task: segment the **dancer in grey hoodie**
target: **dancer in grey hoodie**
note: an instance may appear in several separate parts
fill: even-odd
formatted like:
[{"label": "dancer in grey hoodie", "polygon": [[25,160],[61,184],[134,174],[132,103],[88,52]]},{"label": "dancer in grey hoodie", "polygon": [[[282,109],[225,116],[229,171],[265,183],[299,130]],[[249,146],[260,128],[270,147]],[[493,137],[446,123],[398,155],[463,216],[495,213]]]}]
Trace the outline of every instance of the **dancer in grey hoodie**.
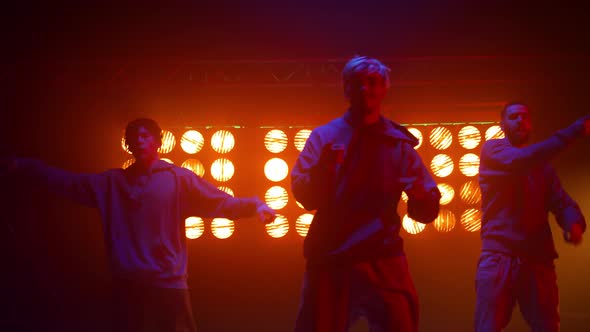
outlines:
[{"label": "dancer in grey hoodie", "polygon": [[564,190],[555,171],[549,163],[558,153],[566,149],[572,141],[590,134],[590,116],[581,118],[570,126],[557,132],[547,139],[535,144],[527,145],[532,131],[529,108],[522,103],[510,103],[501,112],[501,125],[506,137],[487,141],[482,147],[479,179],[481,188],[483,217],[481,230],[482,250],[477,269],[476,280],[477,302],[475,316],[475,332],[499,332],[509,323],[514,305],[518,302],[520,310],[532,331],[559,331],[558,294],[554,261],[557,257],[548,220],[549,212],[553,213],[559,225],[563,230],[566,241],[579,244],[586,227],[585,219],[576,203]]},{"label": "dancer in grey hoodie", "polygon": [[188,170],[160,160],[157,152],[162,143],[161,129],[154,120],[141,118],[128,123],[125,133],[125,140],[135,159],[135,163],[127,169],[112,169],[99,174],[78,174],[45,165],[42,161],[30,159],[13,159],[3,162],[10,170],[32,177],[51,191],[98,210],[102,219],[105,245],[114,280],[114,330],[123,332],[150,331],[166,332],[175,331],[196,331],[187,284],[187,249],[185,231],[185,220],[188,216],[239,218],[257,215],[263,222],[268,223],[274,220],[275,212],[257,198],[233,198]]}]

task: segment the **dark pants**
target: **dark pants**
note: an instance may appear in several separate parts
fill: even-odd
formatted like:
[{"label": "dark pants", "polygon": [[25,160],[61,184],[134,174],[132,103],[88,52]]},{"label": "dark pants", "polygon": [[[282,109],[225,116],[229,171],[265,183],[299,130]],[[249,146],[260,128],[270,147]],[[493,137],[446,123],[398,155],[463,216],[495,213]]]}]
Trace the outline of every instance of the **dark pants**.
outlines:
[{"label": "dark pants", "polygon": [[354,265],[311,268],[305,271],[300,308],[295,327],[295,332],[345,332],[359,318],[363,315],[367,318],[371,332],[414,332],[418,330],[418,300],[414,286],[409,273],[405,256],[395,256],[366,262],[356,263]]},{"label": "dark pants", "polygon": [[546,262],[536,262],[524,261],[519,258],[495,252],[482,252],[478,265],[476,277],[476,285],[477,299],[475,317],[475,332],[495,332],[503,330],[510,321],[514,306],[517,302],[521,312],[531,331],[540,332],[559,332],[558,292],[555,269],[552,259]]},{"label": "dark pants", "polygon": [[127,281],[116,281],[113,286],[113,330],[117,332],[195,332],[196,328],[193,316],[189,293],[188,289],[159,288],[140,285]]}]

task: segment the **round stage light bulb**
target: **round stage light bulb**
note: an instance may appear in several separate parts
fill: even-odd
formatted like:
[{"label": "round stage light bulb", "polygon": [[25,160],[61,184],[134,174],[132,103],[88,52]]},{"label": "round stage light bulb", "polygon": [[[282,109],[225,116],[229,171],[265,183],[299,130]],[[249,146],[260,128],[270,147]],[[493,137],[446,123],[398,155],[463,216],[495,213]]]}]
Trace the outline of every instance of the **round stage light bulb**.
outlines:
[{"label": "round stage light bulb", "polygon": [[314,215],[309,213],[306,213],[299,216],[296,221],[296,230],[299,235],[305,238],[307,234],[310,226],[314,217]]},{"label": "round stage light bulb", "polygon": [[205,173],[205,169],[204,166],[199,160],[195,159],[188,159],[182,163],[181,167],[191,170],[194,173],[200,177],[203,177]]},{"label": "round stage light bulb", "polygon": [[286,189],[280,186],[273,186],[266,191],[265,196],[265,201],[267,205],[271,208],[275,210],[279,210],[283,208],[287,205],[288,201],[288,193]]},{"label": "round stage light bulb", "polygon": [[162,144],[158,151],[161,154],[165,154],[169,153],[173,150],[176,145],[176,139],[172,132],[166,130],[162,130]]},{"label": "round stage light bulb", "polygon": [[235,170],[233,163],[229,159],[221,158],[214,161],[211,166],[211,174],[214,179],[218,181],[223,182],[230,180],[233,177]]},{"label": "round stage light bulb", "polygon": [[480,210],[471,208],[464,211],[461,217],[461,223],[465,230],[471,232],[475,232],[481,230],[481,222],[482,214]]},{"label": "round stage light bulb", "polygon": [[444,127],[436,127],[431,131],[430,136],[430,142],[433,147],[438,150],[444,150],[450,147],[452,143],[452,133],[448,128]]},{"label": "round stage light bulb", "polygon": [[203,220],[199,217],[189,217],[185,219],[185,229],[186,237],[190,239],[196,239],[200,237],[204,232],[204,224]]},{"label": "round stage light bulb", "polygon": [[430,166],[431,169],[434,174],[439,177],[447,177],[452,173],[454,169],[454,165],[452,159],[448,155],[444,154],[437,154],[432,160]]},{"label": "round stage light bulb", "polygon": [[282,152],[286,149],[288,142],[287,136],[284,131],[276,129],[272,129],[265,135],[264,142],[265,146],[267,150],[273,153],[278,153]]},{"label": "round stage light bulb", "polygon": [[410,234],[414,235],[419,233],[423,231],[424,230],[426,225],[422,223],[417,222],[411,218],[406,214],[403,218],[402,223],[403,228]]},{"label": "round stage light bulb", "polygon": [[415,146],[414,149],[418,149],[422,146],[423,140],[423,136],[420,130],[416,128],[412,127],[408,128],[407,128],[410,133],[418,139],[418,145]]},{"label": "round stage light bulb", "polygon": [[459,168],[462,174],[469,177],[473,177],[479,173],[479,168],[480,160],[478,155],[472,153],[463,155],[460,159],[459,164]]},{"label": "round stage light bulb", "polygon": [[272,158],[266,162],[264,168],[264,172],[266,176],[270,181],[277,182],[284,180],[288,174],[288,166],[286,162],[282,159],[278,158]]},{"label": "round stage light bulb", "polygon": [[458,137],[459,143],[463,148],[468,149],[474,149],[480,144],[481,140],[481,135],[479,130],[475,126],[470,125],[462,127],[459,132]]},{"label": "round stage light bulb", "polygon": [[275,219],[272,223],[268,224],[265,225],[266,230],[267,234],[274,238],[279,238],[283,237],[288,233],[289,227],[288,221],[283,215],[277,214]]},{"label": "round stage light bulb", "polygon": [[180,143],[182,150],[189,154],[195,154],[201,151],[204,145],[204,138],[202,134],[198,131],[194,130],[189,130],[184,133],[181,138]]},{"label": "round stage light bulb", "polygon": [[213,150],[219,153],[224,154],[229,152],[233,149],[235,144],[235,140],[234,135],[230,132],[226,130],[219,130],[213,134],[211,140],[211,146]]},{"label": "round stage light bulb", "polygon": [[225,218],[214,218],[211,223],[211,230],[213,234],[216,238],[222,239],[226,239],[232,236],[235,230],[235,226],[233,221]]},{"label": "round stage light bulb", "polygon": [[301,129],[303,130],[298,131],[295,136],[294,139],[294,144],[297,150],[301,152],[305,146],[306,142],[309,137],[311,133],[311,130],[305,129]]}]

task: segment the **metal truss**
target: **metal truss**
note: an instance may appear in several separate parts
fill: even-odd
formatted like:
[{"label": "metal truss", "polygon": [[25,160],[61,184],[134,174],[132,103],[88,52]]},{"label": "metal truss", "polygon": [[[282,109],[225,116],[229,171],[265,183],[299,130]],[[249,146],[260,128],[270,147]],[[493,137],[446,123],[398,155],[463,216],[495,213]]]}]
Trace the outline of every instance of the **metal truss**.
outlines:
[{"label": "metal truss", "polygon": [[[547,72],[543,75],[539,74],[546,63],[553,60],[547,57],[520,56],[451,56],[445,57],[384,58],[383,62],[391,68],[392,86],[465,85],[516,84],[526,82],[542,83],[555,77],[547,77]],[[181,65],[177,69],[177,79],[186,80],[195,84],[214,85],[285,86],[341,86],[341,70],[348,59],[274,59],[272,60],[238,60],[216,61],[198,61]]]}]

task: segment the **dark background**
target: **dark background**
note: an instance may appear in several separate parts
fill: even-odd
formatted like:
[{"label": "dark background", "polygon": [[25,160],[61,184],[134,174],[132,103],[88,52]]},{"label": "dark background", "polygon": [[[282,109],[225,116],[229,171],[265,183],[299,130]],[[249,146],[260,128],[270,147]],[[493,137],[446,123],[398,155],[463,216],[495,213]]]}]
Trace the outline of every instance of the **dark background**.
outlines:
[{"label": "dark background", "polygon": [[[242,125],[247,127],[300,125],[314,126],[340,115],[346,106],[337,75],[346,59],[357,53],[380,57],[392,68],[393,87],[385,106],[384,114],[402,123],[496,121],[503,102],[518,99],[531,105],[538,140],[587,113],[589,12],[580,7],[501,1],[479,3],[463,1],[376,1],[354,2],[332,1],[217,1],[125,2],[28,3],[4,7],[2,25],[2,81],[3,101],[1,140],[3,152],[42,158],[48,162],[74,171],[97,172],[120,165],[126,157],[119,147],[122,129],[129,120],[139,116],[153,117],[165,127]],[[2,176],[2,307],[2,331],[105,331],[109,325],[107,305],[110,283],[98,213],[44,193],[26,181]],[[291,331],[296,313],[302,272],[301,238],[292,232],[282,239],[270,239],[256,220],[242,220],[230,240],[217,240],[209,233],[190,243],[190,280],[197,323],[201,331]],[[404,233],[410,265],[421,303],[421,331],[470,331],[475,298],[473,278],[480,245],[478,235],[457,230],[444,235],[428,229],[415,237]],[[561,256],[557,263],[563,331],[585,331],[590,323],[589,249],[587,241],[577,248],[564,244],[556,228],[555,241]],[[554,162],[568,192],[578,201],[585,215],[590,215],[589,141],[577,143]],[[507,331],[527,330],[517,309]],[[236,188],[238,196],[260,194],[256,186]],[[309,68],[311,75],[303,75],[297,68]],[[361,322],[354,331],[367,330]],[[286,79],[271,79],[273,72]]]}]

